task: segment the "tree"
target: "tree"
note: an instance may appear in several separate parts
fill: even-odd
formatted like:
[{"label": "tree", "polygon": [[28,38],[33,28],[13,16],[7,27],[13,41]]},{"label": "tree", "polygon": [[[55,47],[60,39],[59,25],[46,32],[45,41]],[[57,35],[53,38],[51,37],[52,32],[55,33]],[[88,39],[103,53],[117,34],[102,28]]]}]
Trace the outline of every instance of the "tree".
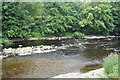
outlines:
[{"label": "tree", "polygon": [[2,9],[3,16],[2,20],[3,24],[2,27],[3,33],[3,37],[9,37],[7,38],[16,37],[25,37],[29,36],[31,30],[31,26],[34,20],[29,14],[29,12],[25,9],[20,8],[22,7],[21,3],[17,2],[3,2]]},{"label": "tree", "polygon": [[112,14],[114,19],[115,28],[114,31],[110,34],[115,35],[120,35],[120,14],[119,16],[120,12],[120,7],[119,9],[120,2],[111,2],[112,7],[113,6],[112,10]]},{"label": "tree", "polygon": [[[83,20],[79,22],[80,25],[84,30],[85,28],[91,30],[92,32],[92,34],[103,34],[107,35],[114,30],[115,26],[113,22],[114,22],[114,20],[112,16],[112,12],[111,14],[112,10],[111,9],[112,7],[113,6],[108,3],[100,3],[96,5],[91,5],[91,4],[86,7],[87,8],[82,11],[83,19]],[[88,31],[85,33],[90,33]]]},{"label": "tree", "polygon": [[79,33],[81,32],[85,34],[100,35],[107,35],[112,34],[112,35],[116,34],[118,35],[120,34],[119,21],[120,23],[119,14],[120,11],[119,6],[119,2],[93,2],[89,3],[75,2],[38,2],[40,3],[34,2],[3,2],[2,7],[3,18],[2,19],[3,24],[2,25],[3,37],[13,38],[16,37],[22,38],[38,36],[40,35],[45,36],[50,34],[67,33],[67,32],[74,33],[76,32]]}]

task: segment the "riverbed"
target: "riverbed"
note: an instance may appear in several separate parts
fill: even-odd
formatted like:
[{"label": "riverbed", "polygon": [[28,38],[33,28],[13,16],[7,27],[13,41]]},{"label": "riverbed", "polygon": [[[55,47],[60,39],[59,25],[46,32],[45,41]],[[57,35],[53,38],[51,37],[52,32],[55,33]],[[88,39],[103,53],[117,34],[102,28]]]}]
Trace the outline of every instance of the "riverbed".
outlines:
[{"label": "riverbed", "polygon": [[5,48],[11,48],[15,49],[19,47],[19,45],[22,45],[22,47],[28,47],[43,45],[51,46],[52,45],[57,46],[54,51],[46,52],[38,52],[33,54],[27,55],[18,56],[10,57],[6,58],[2,60],[2,77],[5,78],[48,78],[56,76],[62,74],[64,74],[72,72],[78,72],[83,73],[90,70],[96,69],[96,67],[93,66],[95,65],[99,65],[97,68],[98,68],[102,67],[102,63],[104,58],[108,56],[110,54],[118,54],[120,51],[120,41],[119,37],[115,37],[113,38],[94,38],[78,39],[72,38],[68,39],[46,40],[33,40],[19,41],[13,42],[15,43]]}]

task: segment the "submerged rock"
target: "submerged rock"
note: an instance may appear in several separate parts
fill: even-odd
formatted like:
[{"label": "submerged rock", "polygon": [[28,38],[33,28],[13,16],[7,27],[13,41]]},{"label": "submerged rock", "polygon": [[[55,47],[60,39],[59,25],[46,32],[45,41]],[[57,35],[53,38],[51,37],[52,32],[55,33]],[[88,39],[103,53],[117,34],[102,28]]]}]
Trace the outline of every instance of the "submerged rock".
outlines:
[{"label": "submerged rock", "polygon": [[84,73],[90,71],[90,70],[94,70],[100,68],[102,68],[102,65],[100,64],[89,64],[91,65],[87,65],[82,68],[80,68],[80,71]]}]

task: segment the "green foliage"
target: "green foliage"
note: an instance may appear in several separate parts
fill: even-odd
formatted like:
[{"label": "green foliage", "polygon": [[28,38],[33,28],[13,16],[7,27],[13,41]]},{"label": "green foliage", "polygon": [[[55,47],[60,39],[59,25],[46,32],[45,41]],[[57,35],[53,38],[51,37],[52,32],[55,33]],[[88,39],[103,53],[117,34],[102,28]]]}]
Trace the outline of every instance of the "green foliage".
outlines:
[{"label": "green foliage", "polygon": [[66,32],[62,34],[64,35],[62,36],[69,36],[73,37],[75,35],[71,32]]},{"label": "green foliage", "polygon": [[2,38],[2,42],[1,40],[0,43],[2,43],[3,46],[5,46],[9,45],[13,43],[12,41],[6,38]]},{"label": "green foliage", "polygon": [[119,16],[120,12],[120,7],[119,9],[120,2],[114,2],[110,4],[113,6],[112,12],[114,20],[115,28],[111,34],[119,35],[120,33],[120,14]]},{"label": "green foliage", "polygon": [[43,35],[39,32],[32,32],[31,35],[31,37],[40,38],[44,36],[45,35]]},{"label": "green foliage", "polygon": [[80,32],[74,32],[74,36],[82,37],[86,36],[82,33]]},{"label": "green foliage", "polygon": [[[1,37],[8,38],[16,38],[14,37],[21,38],[38,37],[50,35],[56,36],[67,35],[71,35],[72,37],[74,33],[70,34],[67,33],[70,32],[68,33],[74,32],[80,32],[84,34],[99,35],[104,35],[115,34],[119,35],[120,33],[119,22],[119,13],[120,11],[119,6],[120,2],[107,2],[103,3],[95,2],[90,3],[74,2],[76,3],[68,2],[25,2],[3,2],[2,7],[2,12],[3,16],[2,21],[3,24],[2,25],[3,36]],[[82,34],[76,33],[74,34],[76,35],[80,35]],[[61,33],[66,33],[64,35]],[[61,34],[59,35],[60,32]]]},{"label": "green foliage", "polygon": [[69,36],[73,37],[74,36],[73,32],[65,32],[61,33],[57,33],[54,35],[59,36]]},{"label": "green foliage", "polygon": [[[98,3],[98,4],[94,6],[93,4],[89,3],[87,7],[82,11],[82,15],[84,15],[83,18],[83,20],[79,22],[79,25],[82,27],[89,27],[93,28],[93,29],[95,32],[95,34],[106,34],[104,35],[108,34],[113,31],[115,27],[113,17],[111,12],[113,11],[109,8],[113,8],[111,7],[113,6],[108,3],[102,3],[104,4]],[[88,32],[89,34],[89,31]]]},{"label": "green foliage", "polygon": [[119,56],[116,54],[111,54],[113,55],[109,55],[104,61],[103,66],[104,67],[106,72],[108,73],[108,77],[113,78],[118,78],[119,73],[118,70],[119,72],[118,67],[119,69],[118,64],[119,66],[118,62]]},{"label": "green foliage", "polygon": [[41,29],[44,33],[52,33],[52,34],[60,32],[65,32],[72,27],[72,24],[74,24],[75,18],[75,17],[70,14],[71,12],[71,8],[68,3],[44,3],[44,6],[43,7],[46,12],[46,13],[42,15],[47,17],[42,18],[45,20],[43,22],[42,20]]},{"label": "green foliage", "polygon": [[3,20],[2,18],[3,22],[2,28],[3,32],[3,37],[9,37],[7,38],[14,37],[29,37],[29,36],[31,30],[31,26],[33,22],[33,18],[30,16],[28,11],[24,9],[22,9],[22,5],[21,4],[23,3],[15,2],[12,3],[11,1],[11,3],[7,2],[9,3],[3,3],[2,7],[3,11],[2,9],[3,16]]}]

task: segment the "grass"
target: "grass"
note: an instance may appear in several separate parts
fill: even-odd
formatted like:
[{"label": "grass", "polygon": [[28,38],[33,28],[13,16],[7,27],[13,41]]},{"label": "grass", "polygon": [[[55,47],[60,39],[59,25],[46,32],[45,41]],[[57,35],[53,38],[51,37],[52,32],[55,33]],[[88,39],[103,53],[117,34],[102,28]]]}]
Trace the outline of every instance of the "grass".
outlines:
[{"label": "grass", "polygon": [[118,61],[119,63],[118,59],[119,61],[119,56],[116,54],[112,54],[110,55],[106,58],[104,59],[103,68],[104,66],[106,73],[107,71],[108,77],[109,78],[119,78],[119,75],[120,71],[117,69],[119,68],[118,65],[119,67]]}]

